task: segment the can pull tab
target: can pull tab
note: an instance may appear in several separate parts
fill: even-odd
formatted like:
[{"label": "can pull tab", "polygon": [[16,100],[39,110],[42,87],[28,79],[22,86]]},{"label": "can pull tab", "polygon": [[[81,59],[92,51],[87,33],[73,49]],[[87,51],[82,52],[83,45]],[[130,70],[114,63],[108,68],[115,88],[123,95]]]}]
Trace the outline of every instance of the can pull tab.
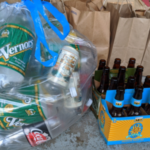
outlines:
[{"label": "can pull tab", "polygon": [[[57,10],[53,5],[48,2],[43,1],[42,3],[41,0],[31,0],[33,1],[27,0],[22,0],[25,4],[29,10],[31,14],[32,18],[34,22],[35,30],[38,38],[37,41],[36,47],[35,58],[43,65],[47,67],[50,67],[55,65],[57,61],[58,57],[58,54],[49,49],[48,44],[47,44],[43,28],[40,17],[38,13],[40,13],[42,16],[47,22],[54,32],[58,35],[61,40],[63,40],[66,38],[70,31],[70,27],[68,22],[64,15]],[[63,28],[63,34],[50,22],[43,8],[43,6],[59,21]],[[48,51],[52,57],[50,60],[43,62],[41,59],[41,55],[40,44],[42,43]]]}]

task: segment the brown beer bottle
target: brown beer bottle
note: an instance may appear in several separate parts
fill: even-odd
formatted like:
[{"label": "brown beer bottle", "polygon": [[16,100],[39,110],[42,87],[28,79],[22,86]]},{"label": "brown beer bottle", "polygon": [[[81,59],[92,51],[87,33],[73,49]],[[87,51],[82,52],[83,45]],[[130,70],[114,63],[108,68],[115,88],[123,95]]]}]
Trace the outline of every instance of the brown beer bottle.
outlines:
[{"label": "brown beer bottle", "polygon": [[146,88],[150,87],[150,76],[146,76],[145,83],[144,81],[143,87]]},{"label": "brown beer bottle", "polygon": [[118,85],[118,81],[117,77],[112,77],[111,80],[109,88],[109,90],[116,90]]},{"label": "brown beer bottle", "polygon": [[116,58],[114,62],[113,70],[114,69],[119,69],[120,68],[121,60],[122,59]]},{"label": "brown beer bottle", "polygon": [[147,105],[145,105],[144,109],[149,116],[150,114],[150,99]]},{"label": "brown beer bottle", "polygon": [[128,68],[135,68],[136,59],[134,58],[130,58],[129,61],[127,69]]},{"label": "brown beer bottle", "polygon": [[98,92],[102,94],[106,93],[107,89],[108,91],[109,83],[109,76],[110,68],[106,66],[105,66],[103,70],[103,72],[101,80],[100,85],[97,90],[100,91]]},{"label": "brown beer bottle", "polygon": [[[150,76],[146,76],[145,83],[144,81],[143,88],[150,88]],[[150,105],[149,103],[146,107],[146,104],[142,104],[142,108],[145,109],[145,110],[149,115],[150,111]]]},{"label": "brown beer bottle", "polygon": [[143,66],[139,65],[138,67],[137,65],[136,71],[134,76],[135,78],[135,86],[140,86],[141,84],[143,71],[144,70]]},{"label": "brown beer bottle", "polygon": [[124,87],[118,87],[116,95],[113,102],[113,106],[111,110],[110,111],[110,115],[111,113],[112,117],[121,117],[125,116],[123,112],[123,108],[124,94],[125,92]]},{"label": "brown beer bottle", "polygon": [[121,66],[119,69],[118,78],[118,86],[120,86],[124,87],[125,80],[125,76],[126,68],[125,66]]},{"label": "brown beer bottle", "polygon": [[142,86],[137,86],[135,90],[135,92],[131,101],[131,106],[128,113],[127,112],[128,116],[140,116],[141,115],[141,111],[140,110],[142,102],[140,101],[142,100],[143,88]]},{"label": "brown beer bottle", "polygon": [[128,78],[128,80],[126,85],[126,89],[134,89],[135,87],[135,77],[131,76]]},{"label": "brown beer bottle", "polygon": [[99,63],[98,71],[99,70],[103,70],[103,68],[104,68],[106,64],[106,60],[102,59],[101,59]]}]

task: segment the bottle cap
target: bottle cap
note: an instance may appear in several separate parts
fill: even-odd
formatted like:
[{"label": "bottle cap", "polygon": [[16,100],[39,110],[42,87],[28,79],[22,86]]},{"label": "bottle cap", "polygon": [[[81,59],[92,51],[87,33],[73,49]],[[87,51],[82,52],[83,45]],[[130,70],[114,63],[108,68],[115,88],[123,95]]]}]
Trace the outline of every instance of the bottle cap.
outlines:
[{"label": "bottle cap", "polygon": [[122,70],[126,71],[126,67],[124,66],[120,66],[119,70],[121,70],[122,72]]},{"label": "bottle cap", "polygon": [[73,98],[77,97],[77,92],[75,87],[70,87],[72,88],[69,88],[71,95]]},{"label": "bottle cap", "polygon": [[125,91],[123,86],[119,86],[117,89],[117,93],[115,97],[116,100],[122,100],[120,101],[124,100],[124,95]]},{"label": "bottle cap", "polygon": [[150,82],[150,75],[146,76],[146,77],[145,81],[148,82]]},{"label": "bottle cap", "polygon": [[118,86],[117,90],[117,94],[124,94],[125,92],[125,90],[123,86]]},{"label": "bottle cap", "polygon": [[112,77],[111,80],[111,82],[118,82],[118,78],[116,77]]},{"label": "bottle cap", "polygon": [[108,71],[106,72],[110,71],[110,68],[107,66],[105,66],[103,70],[104,71]]},{"label": "bottle cap", "polygon": [[134,94],[133,98],[138,99],[142,99],[143,87],[141,86],[136,86],[135,90],[135,94]]},{"label": "bottle cap", "polygon": [[129,76],[128,81],[130,83],[136,82],[135,81],[135,77],[133,76]]},{"label": "bottle cap", "polygon": [[138,66],[137,67],[136,71],[143,71],[144,69],[144,67],[140,65]]},{"label": "bottle cap", "polygon": [[140,92],[141,90],[143,93],[143,87],[141,86],[136,86],[135,90]]},{"label": "bottle cap", "polygon": [[136,59],[134,58],[130,58],[129,61],[129,63],[134,64],[136,61]]},{"label": "bottle cap", "polygon": [[118,63],[116,64],[121,64],[121,59],[120,58],[116,58],[114,62],[115,64]]},{"label": "bottle cap", "polygon": [[101,65],[105,65],[106,64],[106,60],[102,59],[99,61],[100,66]]}]

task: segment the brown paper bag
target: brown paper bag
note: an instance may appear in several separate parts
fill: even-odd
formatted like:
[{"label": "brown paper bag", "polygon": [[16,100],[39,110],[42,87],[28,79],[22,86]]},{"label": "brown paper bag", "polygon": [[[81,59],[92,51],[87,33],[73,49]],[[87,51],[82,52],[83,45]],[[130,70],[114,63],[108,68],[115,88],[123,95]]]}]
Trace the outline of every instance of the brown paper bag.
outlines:
[{"label": "brown paper bag", "polygon": [[21,0],[0,0],[0,4],[1,2],[5,2],[5,1],[9,3],[12,3],[21,2]]},{"label": "brown paper bag", "polygon": [[[67,19],[67,16],[64,4],[64,0],[44,0],[49,2],[52,3],[53,6],[57,8],[60,12],[64,14],[66,17]],[[49,17],[51,17],[50,14]]]},{"label": "brown paper bag", "polygon": [[148,5],[147,7],[146,4],[141,0],[120,0],[122,1],[116,0],[102,0],[105,2],[103,3],[105,7],[107,7],[107,3],[110,3],[119,4],[117,3],[121,4],[125,4],[130,3],[132,6],[134,10],[143,10],[141,11],[146,10],[148,9]]},{"label": "brown paper bag", "polygon": [[[91,3],[86,4],[86,2],[73,0],[74,1],[66,1],[65,3],[67,14],[68,20],[71,25],[80,32],[88,38],[96,47],[98,55],[98,62],[100,59],[104,59],[107,60],[109,51],[110,37],[110,12],[98,10],[103,5],[97,5],[97,7],[93,7],[95,2],[96,1],[89,2]],[[98,11],[91,11],[96,8],[97,10]]]},{"label": "brown paper bag", "polygon": [[[149,36],[147,42],[147,46],[143,57],[141,65],[144,66],[143,76],[144,75],[145,76],[150,75],[150,33],[149,31]],[[145,16],[146,18],[150,18],[150,12],[148,12],[150,11],[146,12]]]},{"label": "brown paper bag", "polygon": [[[132,11],[132,7],[129,5],[127,4],[119,7],[122,7],[119,14],[119,9],[115,9],[116,5],[108,3],[107,8],[111,13],[111,22],[112,20],[113,25],[111,27],[111,48],[110,53],[109,66],[112,67],[113,67],[114,59],[117,58],[121,58],[122,62],[121,65],[127,66],[130,56],[136,58],[136,65],[140,65],[142,62],[143,57],[145,52],[146,44],[147,41],[150,28],[150,20],[145,18],[141,18],[135,17],[135,13]],[[116,19],[116,23],[113,23],[115,21]]]}]

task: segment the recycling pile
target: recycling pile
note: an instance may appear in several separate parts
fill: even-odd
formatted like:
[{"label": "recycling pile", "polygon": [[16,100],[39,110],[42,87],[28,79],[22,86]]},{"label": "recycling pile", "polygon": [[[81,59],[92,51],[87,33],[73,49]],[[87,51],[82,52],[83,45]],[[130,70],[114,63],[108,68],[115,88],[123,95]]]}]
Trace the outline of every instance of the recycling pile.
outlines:
[{"label": "recycling pile", "polygon": [[[48,2],[36,2],[43,5],[44,9],[32,2],[27,0],[20,3],[8,4],[4,2],[0,4],[0,149],[5,148],[5,150],[10,149],[20,149],[19,144],[23,148],[33,147],[55,138],[78,120],[85,113],[92,103],[91,99],[92,95],[91,88],[92,90],[92,75],[96,68],[97,60],[95,47],[79,33],[71,28],[63,15],[59,12]],[[48,18],[44,10],[50,10],[55,18]],[[43,18],[38,15],[38,10]]]}]

